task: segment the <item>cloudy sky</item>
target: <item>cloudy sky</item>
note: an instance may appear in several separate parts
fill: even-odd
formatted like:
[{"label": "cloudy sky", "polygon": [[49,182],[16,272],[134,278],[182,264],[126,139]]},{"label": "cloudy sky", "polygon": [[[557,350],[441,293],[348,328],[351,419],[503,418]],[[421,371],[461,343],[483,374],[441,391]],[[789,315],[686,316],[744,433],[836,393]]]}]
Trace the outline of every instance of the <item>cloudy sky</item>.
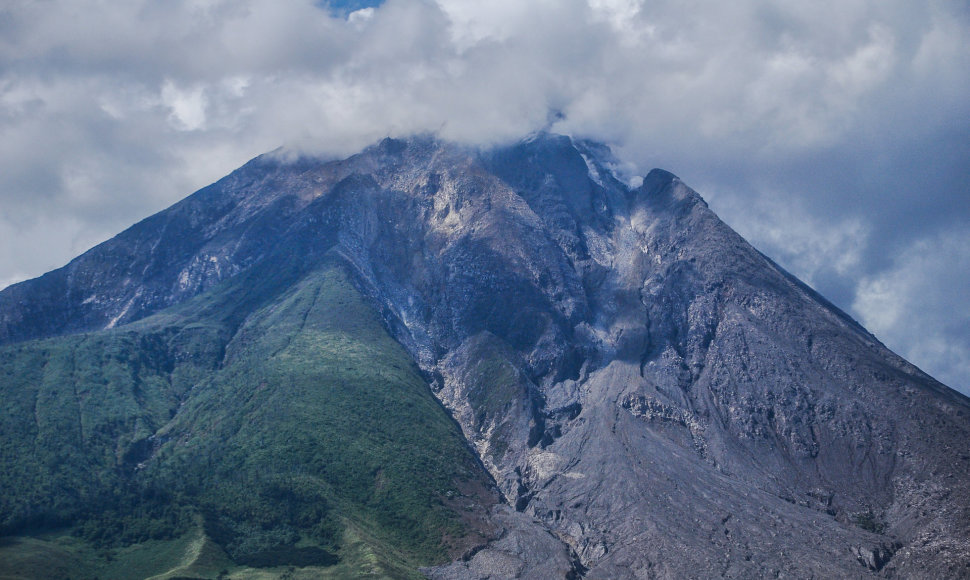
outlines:
[{"label": "cloudy sky", "polygon": [[330,156],[345,156],[382,137],[429,130],[462,142],[496,142],[513,139],[545,125],[552,110],[564,113],[554,130],[609,142],[636,173],[663,166],[699,191],[725,220],[761,249],[861,321],[886,344],[947,384],[970,394],[970,6],[966,0],[734,0],[411,0],[314,2],[303,0],[4,0],[0,13],[0,286],[40,275],[223,175],[258,154],[282,145]]}]

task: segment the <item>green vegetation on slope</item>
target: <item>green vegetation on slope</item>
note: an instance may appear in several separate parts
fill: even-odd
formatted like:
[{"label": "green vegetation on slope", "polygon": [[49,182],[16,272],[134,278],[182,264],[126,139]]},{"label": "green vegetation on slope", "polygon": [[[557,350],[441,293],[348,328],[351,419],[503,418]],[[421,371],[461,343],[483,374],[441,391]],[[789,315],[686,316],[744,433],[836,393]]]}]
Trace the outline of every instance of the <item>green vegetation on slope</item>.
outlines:
[{"label": "green vegetation on slope", "polygon": [[192,536],[199,528],[237,563],[255,567],[304,566],[344,568],[370,549],[385,574],[439,561],[448,555],[442,537],[462,537],[464,530],[445,500],[458,495],[460,482],[484,477],[452,421],[431,395],[403,348],[387,335],[377,315],[354,288],[342,268],[332,265],[309,275],[282,292],[266,296],[245,316],[225,316],[229,304],[241,292],[237,281],[135,325],[104,332],[10,345],[0,351],[0,533],[35,534],[41,530],[68,526],[77,537],[106,554],[124,545]]}]

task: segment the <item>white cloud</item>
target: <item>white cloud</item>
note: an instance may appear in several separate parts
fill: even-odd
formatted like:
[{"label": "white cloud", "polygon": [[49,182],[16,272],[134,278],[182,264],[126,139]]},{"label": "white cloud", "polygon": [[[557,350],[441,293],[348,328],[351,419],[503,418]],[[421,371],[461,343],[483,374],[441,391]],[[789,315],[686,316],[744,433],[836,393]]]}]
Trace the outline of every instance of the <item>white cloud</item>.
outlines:
[{"label": "white cloud", "polygon": [[178,88],[172,81],[168,81],[162,86],[161,97],[161,102],[171,110],[169,117],[172,124],[176,129],[189,131],[203,129],[206,122],[206,111],[208,103],[203,86],[185,90]]},{"label": "white cloud", "polygon": [[835,65],[830,76],[832,81],[849,96],[857,95],[873,89],[880,83],[885,81],[891,73],[894,65],[895,55],[895,39],[892,31],[883,25],[873,24],[867,31],[868,41]]},{"label": "white cloud", "polygon": [[871,225],[858,216],[848,217],[836,220],[815,215],[800,198],[768,192],[721,192],[715,191],[708,196],[711,207],[728,223],[751,243],[772,257],[809,285],[816,285],[820,276],[850,277],[857,272],[869,241]]},{"label": "white cloud", "polygon": [[629,42],[635,42],[636,38],[644,34],[652,34],[652,27],[642,25],[637,19],[644,1],[640,0],[588,0],[588,5],[592,9],[593,17],[603,19],[610,23],[615,30],[623,35],[625,40]]},{"label": "white cloud", "polygon": [[898,255],[890,269],[861,280],[853,307],[864,325],[905,358],[935,375],[937,379],[970,395],[970,307],[966,293],[970,285],[970,231],[957,230],[943,233],[921,240]]},{"label": "white cloud", "polygon": [[366,22],[373,18],[375,10],[372,6],[367,8],[359,9],[352,12],[348,15],[348,21],[359,28],[366,24]]}]

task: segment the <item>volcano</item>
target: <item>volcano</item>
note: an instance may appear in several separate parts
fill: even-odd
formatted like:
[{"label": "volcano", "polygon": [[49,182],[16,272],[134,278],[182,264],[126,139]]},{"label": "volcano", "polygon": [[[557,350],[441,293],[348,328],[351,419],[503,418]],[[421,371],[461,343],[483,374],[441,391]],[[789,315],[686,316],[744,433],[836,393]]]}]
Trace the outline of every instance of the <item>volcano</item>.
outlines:
[{"label": "volcano", "polygon": [[888,350],[858,323],[747,243],[676,176],[658,169],[630,185],[605,144],[541,132],[515,144],[472,148],[425,135],[382,141],[343,161],[269,153],[91,250],[60,269],[0,291],[0,577],[200,578],[251,577],[535,578],[970,577],[970,401]]}]

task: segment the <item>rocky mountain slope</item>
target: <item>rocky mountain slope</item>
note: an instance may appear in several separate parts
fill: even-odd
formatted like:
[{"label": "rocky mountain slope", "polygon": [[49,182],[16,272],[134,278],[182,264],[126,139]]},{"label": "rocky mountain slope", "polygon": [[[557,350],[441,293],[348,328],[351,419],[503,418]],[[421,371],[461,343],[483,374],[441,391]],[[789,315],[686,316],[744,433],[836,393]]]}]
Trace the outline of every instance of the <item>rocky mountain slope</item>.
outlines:
[{"label": "rocky mountain slope", "polygon": [[[48,454],[82,444],[101,461],[86,475],[91,495],[108,479],[114,486],[153,486],[172,471],[196,470],[199,485],[157,505],[178,505],[235,564],[260,565],[259,555],[275,554],[271,563],[331,568],[352,561],[347,532],[366,528],[381,538],[371,549],[400,555],[380,573],[461,557],[423,572],[434,578],[970,577],[970,402],[890,352],[851,319],[754,249],[713,214],[698,195],[669,173],[655,169],[634,189],[617,179],[605,146],[543,133],[515,145],[478,150],[423,137],[384,141],[344,161],[262,157],[57,270],[0,292],[0,337],[9,365],[0,386],[5,402],[23,396],[22,408],[3,417],[4,469],[14,485],[38,477],[22,449]],[[48,380],[53,346],[82,341],[96,354],[108,338],[132,337],[124,348],[125,374],[151,372],[164,387],[150,402],[142,378],[125,387],[131,399],[96,438],[84,418],[86,396],[115,397],[111,380],[83,382],[76,369]],[[445,432],[388,450],[385,445],[438,423],[436,411],[397,399],[404,375],[387,387],[395,396],[366,402],[367,384],[393,373],[414,372],[453,416],[477,459]],[[258,473],[274,464],[291,507],[263,522],[252,518],[281,495],[268,487],[265,507],[231,511],[239,499],[214,492],[207,474]],[[4,491],[2,507],[8,534],[43,528],[46,496]],[[80,432],[51,444],[40,418],[30,416],[53,383],[68,389],[62,425]],[[319,386],[346,382],[340,360],[351,355],[371,375],[354,378],[343,399]],[[330,471],[349,441],[371,464]],[[372,317],[382,328],[355,331],[360,349],[340,340],[341,327]],[[384,481],[384,473],[434,482],[414,492]],[[331,413],[310,427],[298,409],[305,399]],[[89,501],[83,493],[58,508],[82,521]],[[282,440],[317,438],[311,446],[264,443],[272,431]],[[399,498],[409,506],[396,522],[383,517]],[[315,541],[316,561],[295,557],[309,539]],[[305,515],[319,496],[331,511]],[[158,352],[159,363],[130,363]]]}]

